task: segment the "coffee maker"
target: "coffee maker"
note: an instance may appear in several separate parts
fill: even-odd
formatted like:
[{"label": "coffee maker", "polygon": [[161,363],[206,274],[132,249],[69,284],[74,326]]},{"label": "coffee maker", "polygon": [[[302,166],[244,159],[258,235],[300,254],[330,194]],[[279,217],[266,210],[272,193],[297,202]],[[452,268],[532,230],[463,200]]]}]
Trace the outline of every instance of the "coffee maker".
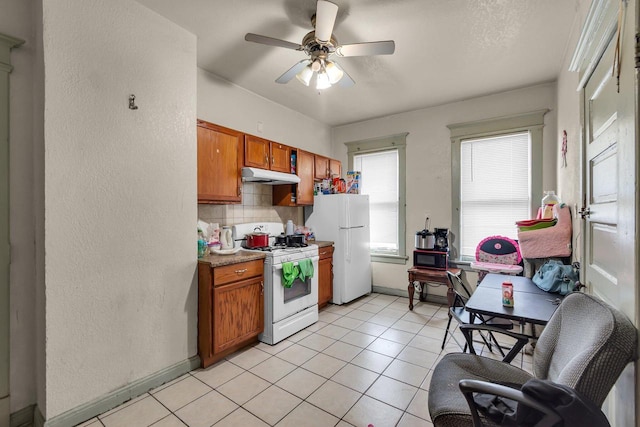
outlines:
[{"label": "coffee maker", "polygon": [[435,238],[434,250],[439,251],[448,252],[449,248],[448,247],[448,236],[449,230],[445,228],[435,228],[434,234]]}]

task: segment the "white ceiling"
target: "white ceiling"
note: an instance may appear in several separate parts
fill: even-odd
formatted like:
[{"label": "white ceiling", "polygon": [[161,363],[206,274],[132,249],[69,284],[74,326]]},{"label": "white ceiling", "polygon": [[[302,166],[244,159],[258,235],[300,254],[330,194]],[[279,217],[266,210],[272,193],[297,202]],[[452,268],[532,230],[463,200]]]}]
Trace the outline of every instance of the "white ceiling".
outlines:
[{"label": "white ceiling", "polygon": [[395,40],[395,54],[386,56],[334,58],[357,83],[351,88],[336,86],[321,92],[303,85],[295,79],[284,85],[275,83],[275,79],[306,56],[303,52],[245,42],[244,35],[249,32],[300,43],[304,35],[313,29],[309,20],[316,8],[316,0],[137,0],[198,36],[198,66],[268,99],[332,126],[344,124],[555,80],[566,51],[574,47],[567,44],[579,0],[331,0],[340,6],[333,34],[341,44],[386,40]]}]

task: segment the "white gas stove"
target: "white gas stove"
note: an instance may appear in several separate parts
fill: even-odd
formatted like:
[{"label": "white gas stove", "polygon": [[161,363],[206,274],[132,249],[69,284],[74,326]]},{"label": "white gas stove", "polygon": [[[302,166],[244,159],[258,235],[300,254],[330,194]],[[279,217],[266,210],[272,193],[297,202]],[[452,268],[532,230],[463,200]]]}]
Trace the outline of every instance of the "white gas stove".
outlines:
[{"label": "white gas stove", "polygon": [[[275,237],[284,232],[284,226],[280,223],[246,223],[234,225],[232,229],[233,238],[236,246],[241,246],[246,250],[265,252],[264,283],[265,295],[264,312],[264,332],[258,337],[262,341],[269,344],[275,344],[318,321],[318,246],[313,244],[301,247],[287,247],[283,245],[275,245]],[[313,275],[308,277],[302,275],[302,280],[299,275],[287,288],[283,283],[283,268],[299,269],[298,265],[305,260],[310,260],[313,270]],[[269,233],[269,247],[247,249],[243,244],[245,235],[255,232]]]}]

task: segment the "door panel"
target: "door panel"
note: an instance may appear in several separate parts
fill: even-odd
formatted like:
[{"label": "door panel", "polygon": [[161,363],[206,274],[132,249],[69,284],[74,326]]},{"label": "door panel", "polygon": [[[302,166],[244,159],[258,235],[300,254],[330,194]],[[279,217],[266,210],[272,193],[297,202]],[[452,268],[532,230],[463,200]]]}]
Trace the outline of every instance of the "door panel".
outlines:
[{"label": "door panel", "polygon": [[618,94],[615,80],[611,76],[611,65],[613,61],[613,45],[610,44],[587,84],[585,90],[586,148],[585,152],[586,168],[586,200],[591,213],[586,219],[585,229],[586,259],[584,279],[587,285],[593,292],[614,305],[619,306],[620,294],[618,287],[618,273],[624,268],[622,258],[619,252],[618,233],[619,171],[619,152],[618,148],[619,124],[617,112]]}]

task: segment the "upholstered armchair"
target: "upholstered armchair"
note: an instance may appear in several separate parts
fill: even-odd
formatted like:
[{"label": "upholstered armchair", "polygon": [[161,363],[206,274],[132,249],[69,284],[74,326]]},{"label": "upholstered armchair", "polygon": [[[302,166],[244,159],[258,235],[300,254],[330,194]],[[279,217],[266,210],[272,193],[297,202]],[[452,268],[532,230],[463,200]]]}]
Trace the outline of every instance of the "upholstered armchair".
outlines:
[{"label": "upholstered armchair", "polygon": [[[508,395],[533,378],[548,380],[575,390],[599,408],[612,387],[627,364],[636,358],[637,334],[636,329],[624,314],[595,297],[575,291],[564,299],[538,339],[533,356],[533,375],[508,363],[527,342],[527,337],[511,332],[485,326],[465,325],[460,327],[470,343],[472,330],[481,329],[512,336],[519,340],[502,362],[474,354],[458,353],[447,354],[435,367],[430,385],[428,404],[434,426],[455,426],[498,425],[482,413],[478,413],[475,424],[470,406],[461,390],[473,391],[475,386],[486,391],[488,383],[502,384]],[[474,353],[474,347],[470,345],[470,352]]]}]

